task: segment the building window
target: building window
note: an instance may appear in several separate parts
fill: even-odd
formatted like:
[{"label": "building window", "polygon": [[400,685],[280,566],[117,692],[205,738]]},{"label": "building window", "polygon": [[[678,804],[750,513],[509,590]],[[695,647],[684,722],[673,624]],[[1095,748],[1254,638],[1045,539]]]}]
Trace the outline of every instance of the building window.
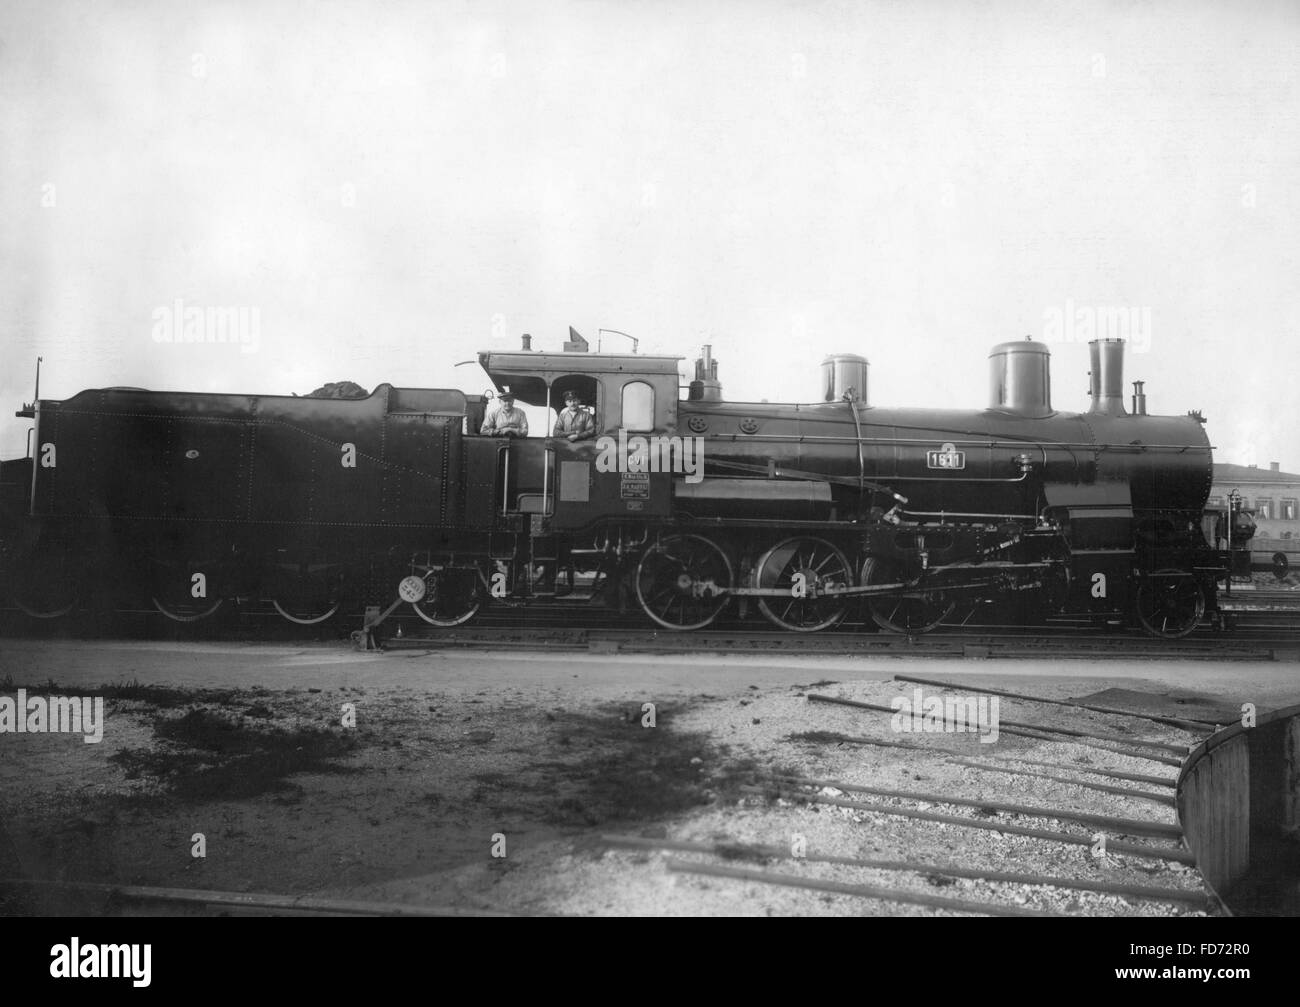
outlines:
[{"label": "building window", "polygon": [[622,426],[629,431],[649,431],[654,429],[654,389],[647,383],[638,381],[625,384],[622,390]]},{"label": "building window", "polygon": [[1285,499],[1281,501],[1279,516],[1282,520],[1293,521],[1300,519],[1300,503],[1295,499]]},{"label": "building window", "polygon": [[1209,496],[1207,503],[1207,508],[1216,509],[1221,509],[1225,507],[1225,499],[1221,496]]},{"label": "building window", "polygon": [[1255,507],[1257,517],[1261,519],[1272,519],[1273,515],[1273,502],[1271,498],[1258,498]]}]

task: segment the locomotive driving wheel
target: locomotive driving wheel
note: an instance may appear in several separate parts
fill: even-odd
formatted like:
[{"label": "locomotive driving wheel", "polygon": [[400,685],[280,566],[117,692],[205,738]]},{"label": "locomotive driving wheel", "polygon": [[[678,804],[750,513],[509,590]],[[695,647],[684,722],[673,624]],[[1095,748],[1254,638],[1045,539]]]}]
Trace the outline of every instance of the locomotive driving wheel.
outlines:
[{"label": "locomotive driving wheel", "polygon": [[1172,639],[1186,636],[1198,626],[1205,612],[1205,598],[1203,590],[1193,574],[1178,569],[1163,569],[1143,578],[1137,589],[1135,601],[1136,613],[1143,627],[1154,635]]},{"label": "locomotive driving wheel", "polygon": [[[867,597],[868,610],[872,618],[880,627],[893,632],[907,634],[925,633],[939,626],[953,611],[955,603],[946,600],[940,591],[915,591],[906,595]],[[860,584],[865,585],[906,582],[909,578],[905,575],[900,563],[879,557],[867,557],[863,563]]]},{"label": "locomotive driving wheel", "polygon": [[830,588],[845,588],[852,585],[851,567],[841,551],[823,539],[796,537],[780,542],[766,553],[755,568],[754,581],[756,587],[782,590],[786,597],[760,597],[758,607],[771,622],[780,628],[796,632],[815,632],[834,626],[843,619],[848,607],[848,599],[841,597],[826,597],[821,593]]},{"label": "locomotive driving wheel", "polygon": [[657,624],[671,630],[694,630],[710,625],[730,600],[728,591],[732,585],[732,570],[729,560],[720,547],[707,538],[695,535],[675,535],[658,540],[642,557],[636,570],[636,594],[645,612]]},{"label": "locomotive driving wheel", "polygon": [[439,627],[447,628],[462,624],[472,618],[480,608],[481,600],[477,570],[453,568],[430,572],[424,578],[425,590],[422,597],[411,601],[411,606],[417,615],[426,622]]}]

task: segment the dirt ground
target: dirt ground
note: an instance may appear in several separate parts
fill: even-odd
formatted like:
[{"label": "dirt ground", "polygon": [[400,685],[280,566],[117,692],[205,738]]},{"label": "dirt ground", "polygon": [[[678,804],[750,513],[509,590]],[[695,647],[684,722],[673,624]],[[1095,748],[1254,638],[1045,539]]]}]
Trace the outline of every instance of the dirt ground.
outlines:
[{"label": "dirt ground", "polygon": [[[93,690],[0,678],[0,693],[99,695],[106,701],[106,731],[98,745],[67,734],[0,734],[0,877],[290,894],[532,914],[681,915],[906,915],[951,911],[669,869],[720,858],[696,853],[612,848],[601,835],[782,847],[803,838],[807,859],[749,858],[741,866],[804,877],[1081,915],[1184,915],[1197,908],[1111,895],[820,863],[817,856],[876,858],[1101,879],[1200,891],[1195,869],[1157,859],[1091,854],[1088,848],[820,804],[777,793],[774,780],[795,777],[1002,800],[1173,824],[1172,807],[953,761],[1033,759],[1061,764],[1056,773],[1101,767],[1173,778],[1177,770],[1092,747],[1001,735],[996,744],[982,744],[976,734],[899,734],[889,715],[808,701],[809,692],[886,705],[914,688],[886,677],[800,683],[751,685],[657,702],[652,728],[641,702],[567,697],[523,687],[446,691],[433,686],[186,689],[117,682]],[[1140,703],[1165,711],[1227,711],[1209,699],[1164,688],[1118,694],[1100,679],[1034,683],[1033,692],[1061,697],[1094,693],[1125,708]],[[1181,743],[1187,734],[1147,722],[1002,700],[1001,718],[1079,726]],[[0,913],[27,914],[118,911],[60,889],[43,888],[7,894]],[[1089,836],[1088,826],[997,812],[885,799],[879,807],[914,807]],[[820,794],[862,802],[879,799],[823,787]],[[200,833],[205,856],[194,856]]]}]

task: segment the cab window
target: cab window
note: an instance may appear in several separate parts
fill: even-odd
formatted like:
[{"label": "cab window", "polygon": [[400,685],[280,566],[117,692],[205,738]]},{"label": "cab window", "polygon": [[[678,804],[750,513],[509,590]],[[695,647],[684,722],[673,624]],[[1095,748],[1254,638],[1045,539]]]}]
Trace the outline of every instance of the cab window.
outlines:
[{"label": "cab window", "polygon": [[555,379],[551,391],[551,399],[555,412],[551,420],[553,426],[560,412],[566,408],[566,396],[571,392],[577,392],[579,399],[580,407],[592,417],[593,422],[599,425],[598,406],[597,397],[600,383],[593,376],[580,375],[568,375]]},{"label": "cab window", "polygon": [[622,427],[630,432],[654,430],[654,391],[651,385],[645,382],[635,381],[624,385],[622,391]]}]

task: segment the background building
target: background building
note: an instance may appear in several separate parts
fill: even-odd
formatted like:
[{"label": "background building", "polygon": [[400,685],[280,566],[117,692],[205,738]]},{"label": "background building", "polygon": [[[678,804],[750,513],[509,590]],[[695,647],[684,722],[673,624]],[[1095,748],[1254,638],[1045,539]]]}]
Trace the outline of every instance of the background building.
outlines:
[{"label": "background building", "polygon": [[1289,587],[1300,586],[1300,488],[1300,475],[1282,472],[1275,461],[1267,470],[1232,464],[1215,464],[1213,485],[1207,505],[1210,509],[1226,507],[1229,494],[1235,490],[1241,496],[1243,509],[1252,513],[1256,524],[1256,533],[1249,545],[1256,584]]},{"label": "background building", "polygon": [[1280,540],[1300,539],[1300,475],[1279,471],[1279,463],[1272,463],[1267,471],[1257,467],[1215,463],[1214,468],[1214,481],[1207,507],[1212,508],[1226,507],[1228,495],[1235,489],[1241,496],[1243,509],[1253,512],[1257,527],[1255,539]]}]

